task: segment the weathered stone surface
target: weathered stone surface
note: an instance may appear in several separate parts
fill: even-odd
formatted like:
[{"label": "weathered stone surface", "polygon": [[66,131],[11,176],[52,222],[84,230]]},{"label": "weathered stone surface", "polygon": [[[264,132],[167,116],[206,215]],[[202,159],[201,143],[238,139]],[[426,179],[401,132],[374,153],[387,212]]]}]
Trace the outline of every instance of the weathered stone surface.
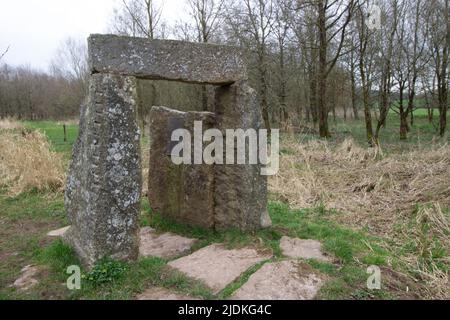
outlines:
[{"label": "weathered stone surface", "polygon": [[152,149],[150,163],[149,199],[152,207],[167,217],[186,224],[221,230],[232,228],[244,230],[255,230],[270,226],[271,222],[267,210],[267,178],[261,175],[261,165],[201,165],[197,164],[176,166],[170,159],[171,142],[170,136],[173,130],[181,126],[191,131],[194,121],[203,120],[203,130],[215,127],[224,132],[228,129],[262,129],[261,113],[255,91],[248,86],[246,65],[243,52],[237,48],[205,44],[196,44],[177,41],[154,40],[106,35],[92,35],[89,39],[89,55],[91,74],[88,102],[81,112],[79,137],[75,146],[66,191],[66,206],[72,227],[64,234],[64,238],[73,246],[85,264],[91,266],[100,259],[107,256],[116,259],[131,260],[137,258],[139,251],[138,221],[141,191],[140,135],[136,123],[135,78],[160,79],[196,83],[220,85],[215,94],[215,113],[179,113],[163,108],[155,108],[152,112]]},{"label": "weathered stone surface", "polygon": [[18,290],[23,291],[27,291],[33,287],[38,284],[38,280],[36,278],[40,271],[40,269],[36,266],[29,265],[29,266],[24,267],[21,271],[21,276],[16,280],[12,286]]},{"label": "weathered stone surface", "polygon": [[111,35],[100,35],[96,34],[90,36],[88,42],[89,46],[90,68],[92,73],[110,73],[152,79],[176,80],[176,81],[222,85],[231,83],[248,78],[245,58],[243,53],[240,49],[233,47],[220,45],[193,43],[168,40],[154,40]]},{"label": "weathered stone surface", "polygon": [[[267,177],[261,175],[261,165],[227,165],[215,165],[215,192],[214,196],[215,208],[215,226],[217,230],[222,230],[232,228],[251,231],[272,226],[267,209]],[[226,129],[241,129],[245,130],[252,129],[258,130],[263,128],[261,112],[256,93],[244,80],[227,87],[220,87],[216,89],[216,115],[217,127],[226,138]]]},{"label": "weathered stone surface", "polygon": [[271,258],[271,256],[259,253],[254,249],[247,248],[236,250],[228,250],[220,245],[216,244],[204,248],[192,254],[169,263],[170,266],[190,277],[197,280],[203,281],[205,285],[212,289],[215,294],[219,293],[222,290],[228,285],[240,277],[240,275],[251,267],[258,263]]},{"label": "weathered stone surface", "polygon": [[69,226],[55,230],[52,231],[47,234],[47,236],[52,237],[58,238],[59,237],[64,237],[64,236],[70,228],[70,226]]},{"label": "weathered stone surface", "polygon": [[164,288],[154,287],[147,290],[143,293],[137,296],[136,299],[139,300],[166,300],[173,301],[182,300],[189,301],[199,300],[201,299],[194,298],[176,293]]},{"label": "weathered stone surface", "polygon": [[138,219],[140,211],[141,184],[140,135],[136,120],[134,93],[134,79],[107,74],[96,74],[91,76],[88,104],[82,110],[79,136],[74,148],[72,161],[68,178],[65,200],[70,222],[72,226],[64,237],[75,249],[85,264],[89,266],[106,256],[117,259],[127,260],[137,258],[139,242],[138,233]]},{"label": "weathered stone surface", "polygon": [[318,291],[324,282],[324,277],[314,272],[310,266],[303,263],[292,261],[281,262],[265,264],[262,268],[250,277],[248,282],[241,287],[232,297],[233,300],[312,300],[317,295]]},{"label": "weathered stone surface", "polygon": [[304,240],[296,238],[285,237],[280,240],[280,246],[284,255],[291,258],[314,259],[321,261],[327,262],[331,260],[331,259],[323,254],[322,250],[322,246],[320,242],[315,240]]},{"label": "weathered stone surface", "polygon": [[158,234],[154,229],[146,227],[141,229],[140,234],[140,248],[139,246],[140,255],[146,257],[158,257],[166,259],[172,259],[190,252],[192,246],[197,240],[183,237],[170,233]]},{"label": "weathered stone surface", "polygon": [[214,122],[214,114],[206,112],[189,112],[185,113],[162,107],[153,107],[150,115],[151,121],[150,125],[151,137],[149,181],[148,195],[151,207],[162,215],[178,222],[193,226],[197,226],[210,229],[214,228],[214,168],[210,165],[175,165],[171,158],[172,143],[171,138],[173,130],[183,128],[189,130],[193,136],[194,121],[202,121],[204,131],[212,127]]}]

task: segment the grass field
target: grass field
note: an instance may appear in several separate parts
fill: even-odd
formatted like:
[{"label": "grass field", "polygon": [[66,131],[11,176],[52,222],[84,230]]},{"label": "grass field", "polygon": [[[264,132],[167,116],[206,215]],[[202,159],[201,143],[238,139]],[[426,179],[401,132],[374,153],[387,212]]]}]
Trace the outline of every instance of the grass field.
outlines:
[{"label": "grass field", "polygon": [[[441,243],[443,238],[431,237],[434,246],[420,247],[412,239],[406,240],[365,227],[346,223],[345,213],[319,200],[302,207],[291,205],[271,189],[269,211],[274,224],[271,228],[252,234],[245,234],[235,230],[223,233],[218,233],[182,226],[162,218],[156,213],[151,212],[147,198],[142,200],[141,226],[151,226],[160,231],[170,231],[199,239],[195,249],[219,242],[233,248],[249,245],[273,251],[275,261],[283,258],[279,246],[280,238],[285,235],[320,240],[326,252],[335,257],[334,263],[323,263],[312,260],[307,262],[314,268],[327,275],[330,279],[320,292],[318,299],[377,299],[442,298],[449,293],[445,285],[439,293],[432,291],[430,281],[419,274],[423,269],[414,264],[416,260],[425,263],[431,262],[440,271],[436,281],[448,280],[448,242]],[[229,286],[216,296],[201,284],[171,270],[167,266],[168,261],[161,259],[141,259],[137,262],[126,264],[105,260],[91,272],[85,272],[82,291],[69,291],[64,285],[67,278],[66,267],[79,264],[73,251],[58,240],[52,240],[45,236],[47,232],[67,225],[62,193],[44,193],[32,191],[11,198],[4,187],[0,192],[0,299],[132,299],[151,285],[157,285],[196,297],[226,299],[244,283],[246,279],[263,265],[258,265]],[[418,116],[407,141],[398,142],[398,120],[393,114],[381,136],[382,146],[385,154],[399,155],[410,150],[423,150],[448,143],[448,138],[438,140],[434,127],[428,123],[425,117]],[[68,141],[64,142],[62,124],[51,122],[26,122],[25,126],[34,130],[38,129],[45,133],[55,151],[63,155],[66,160],[70,159],[72,146],[77,136],[78,128],[74,125],[68,126]],[[352,137],[364,150],[366,146],[363,122],[338,122],[333,125],[333,137],[329,143],[332,148],[341,144],[346,138]],[[30,264],[40,266],[39,284],[25,293],[17,291],[9,286],[19,277],[22,268]],[[369,291],[366,286],[368,275],[366,271],[369,265],[377,265],[382,269],[383,281],[382,291]],[[415,230],[419,207],[396,227],[398,231]],[[300,145],[317,140],[316,137],[301,135],[295,138]],[[287,145],[283,147],[282,153],[296,156],[295,151]],[[297,164],[299,177],[305,174],[301,164]],[[450,210],[444,205],[443,211],[447,222]],[[429,230],[423,230],[422,237],[429,238]],[[419,258],[410,263],[408,259],[412,255]],[[450,235],[449,230],[443,230],[446,237]],[[330,165],[326,162],[321,169]],[[426,251],[430,248],[431,258]],[[349,175],[353,169],[349,166]]]}]

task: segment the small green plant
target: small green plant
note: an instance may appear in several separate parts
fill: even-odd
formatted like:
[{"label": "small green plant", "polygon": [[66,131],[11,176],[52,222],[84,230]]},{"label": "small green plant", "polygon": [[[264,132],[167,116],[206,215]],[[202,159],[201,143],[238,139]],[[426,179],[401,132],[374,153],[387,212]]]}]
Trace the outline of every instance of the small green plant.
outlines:
[{"label": "small green plant", "polygon": [[127,267],[125,263],[109,259],[105,259],[100,262],[88,273],[83,275],[82,278],[87,280],[97,285],[102,284],[113,282],[121,279],[124,275],[127,270]]}]

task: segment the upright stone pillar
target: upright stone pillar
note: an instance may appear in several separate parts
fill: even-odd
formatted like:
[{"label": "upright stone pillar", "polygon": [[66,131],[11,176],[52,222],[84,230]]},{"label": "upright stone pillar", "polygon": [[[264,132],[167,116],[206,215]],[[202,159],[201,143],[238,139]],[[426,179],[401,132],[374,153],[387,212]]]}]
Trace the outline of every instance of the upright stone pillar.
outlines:
[{"label": "upright stone pillar", "polygon": [[[202,227],[208,229],[213,229],[215,224],[214,215],[214,168],[210,165],[183,164],[179,165],[174,164],[171,158],[171,153],[173,146],[171,139],[172,131],[179,129],[186,129],[194,138],[194,121],[202,121],[203,132],[214,126],[214,114],[207,112],[182,112],[163,107],[153,107],[150,114],[151,121],[150,126],[151,143],[150,154],[149,190],[148,194],[150,205],[155,211],[172,220],[192,226]],[[190,152],[194,160],[193,147]]]},{"label": "upright stone pillar", "polygon": [[139,242],[138,235],[142,178],[141,173],[140,146],[140,134],[136,120],[136,113],[134,92],[135,88],[135,78],[110,74],[93,74],[90,79],[88,103],[82,110],[80,121],[80,133],[74,148],[65,197],[66,207],[72,227],[66,235],[66,240],[74,247],[85,265],[92,266],[97,261],[105,257],[123,260],[137,259]]},{"label": "upright stone pillar", "polygon": [[[261,175],[261,164],[248,164],[242,165],[238,164],[230,165],[215,165],[215,199],[215,229],[222,230],[233,228],[248,231],[253,231],[271,226],[271,220],[267,210],[267,177]],[[245,131],[249,129],[259,130],[263,128],[261,111],[256,92],[248,85],[247,81],[238,81],[232,85],[219,87],[216,90],[215,103],[216,125],[226,139],[226,129],[241,129]],[[248,156],[248,149],[248,140],[246,144]],[[238,149],[235,148],[235,155]]]}]

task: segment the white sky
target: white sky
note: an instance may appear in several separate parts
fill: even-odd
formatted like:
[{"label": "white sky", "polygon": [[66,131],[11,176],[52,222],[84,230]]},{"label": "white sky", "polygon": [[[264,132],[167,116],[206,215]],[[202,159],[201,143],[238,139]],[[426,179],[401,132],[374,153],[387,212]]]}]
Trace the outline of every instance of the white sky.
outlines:
[{"label": "white sky", "polygon": [[[10,45],[10,49],[3,61],[12,65],[29,65],[35,68],[46,70],[61,41],[70,36],[78,38],[87,38],[90,33],[106,33],[114,8],[120,4],[122,0],[0,0],[0,55]],[[159,0],[164,3],[163,18],[169,22],[180,19],[187,10],[184,0]]]}]

